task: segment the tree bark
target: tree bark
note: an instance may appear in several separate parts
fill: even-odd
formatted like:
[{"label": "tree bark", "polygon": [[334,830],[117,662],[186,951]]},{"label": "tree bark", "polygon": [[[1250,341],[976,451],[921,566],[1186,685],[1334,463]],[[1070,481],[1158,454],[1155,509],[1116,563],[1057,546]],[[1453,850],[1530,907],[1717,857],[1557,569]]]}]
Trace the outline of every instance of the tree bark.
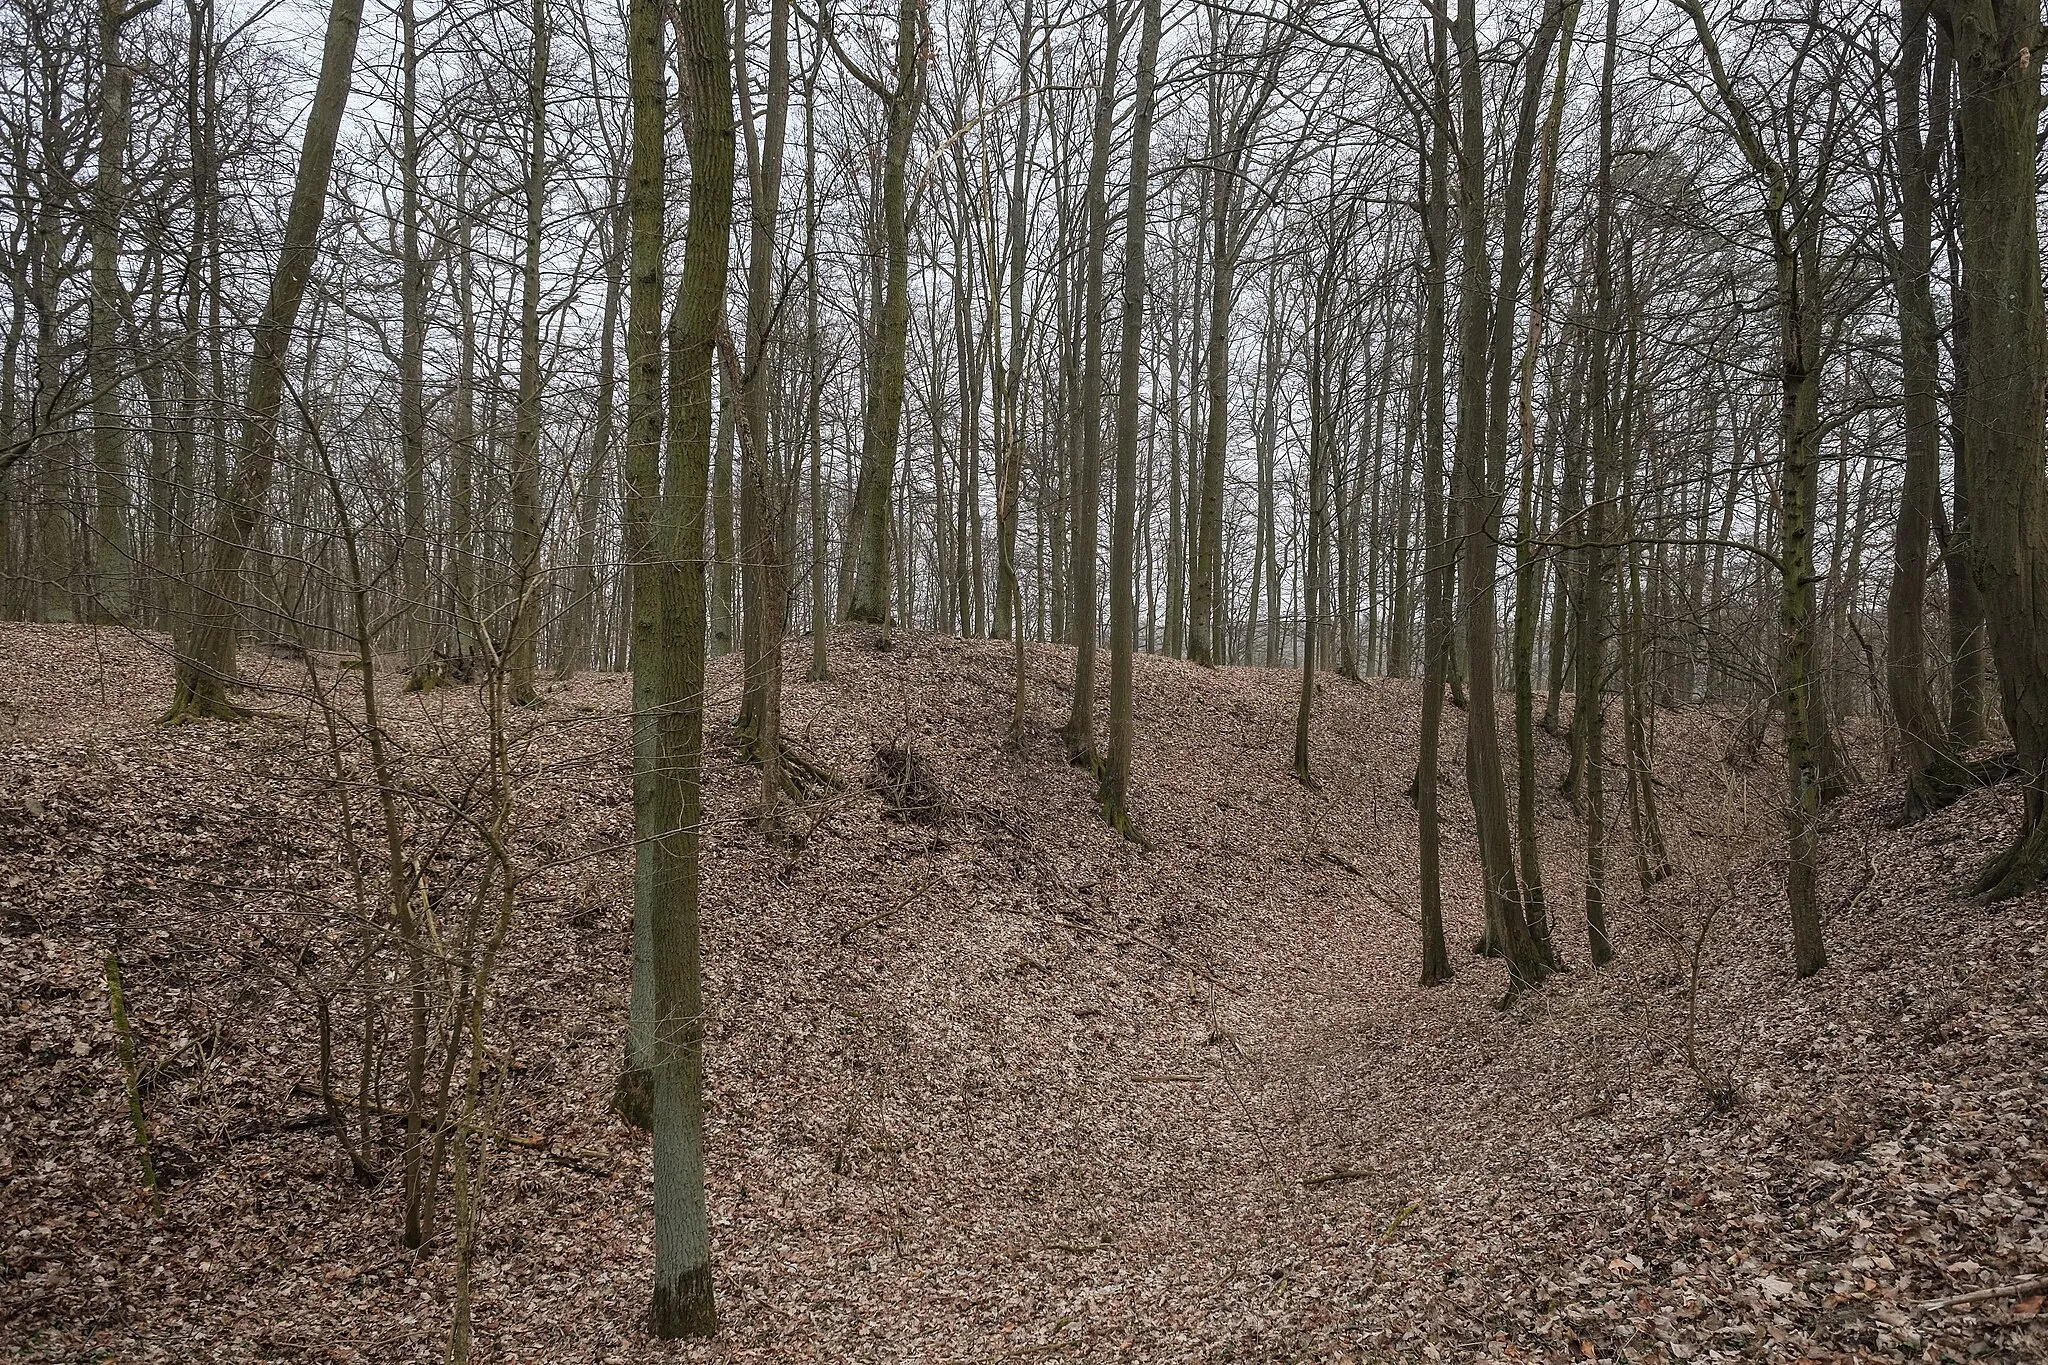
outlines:
[{"label": "tree bark", "polygon": [[1423,365],[1421,411],[1423,430],[1422,502],[1424,657],[1419,754],[1415,786],[1418,815],[1422,985],[1429,987],[1452,980],[1441,901],[1441,829],[1438,767],[1446,675],[1450,654],[1448,609],[1452,556],[1442,503],[1444,486],[1446,277],[1449,253],[1448,200],[1449,84],[1447,65],[1448,32],[1443,10],[1433,11],[1433,106],[1425,171],[1427,186],[1423,204],[1424,234],[1427,254],[1423,329],[1420,342]]},{"label": "tree bark", "polygon": [[1136,516],[1141,364],[1146,296],[1145,255],[1150,187],[1150,152],[1155,101],[1155,74],[1161,24],[1161,0],[1141,0],[1142,20],[1132,121],[1132,143],[1125,234],[1122,334],[1120,339],[1110,576],[1111,608],[1110,634],[1111,678],[1107,752],[1099,781],[1100,804],[1111,826],[1135,842],[1144,842],[1129,812],[1129,779],[1135,730],[1133,689],[1135,602],[1134,536]]},{"label": "tree bark", "polygon": [[[745,699],[740,727],[760,768],[760,816],[765,827],[775,829],[785,781],[781,738],[782,648],[787,625],[788,571],[782,552],[788,536],[789,497],[781,457],[772,440],[772,402],[777,374],[771,360],[771,325],[775,304],[775,247],[787,129],[789,0],[770,0],[765,119],[758,139],[754,132],[751,92],[742,79],[739,102],[746,126],[750,193],[745,354],[738,378],[742,439],[740,443],[744,514],[742,519],[746,615],[744,630]],[[743,28],[737,47],[744,77],[746,45]],[[734,11],[744,21],[745,6]]]},{"label": "tree bark", "polygon": [[875,359],[870,379],[859,476],[854,499],[855,561],[849,617],[883,626],[891,619],[892,495],[902,420],[909,313],[908,281],[909,215],[907,180],[910,145],[922,101],[923,19],[918,0],[898,0],[894,78],[887,86],[862,72],[840,53],[843,60],[884,104],[885,128],[881,197],[885,278],[879,306]]},{"label": "tree bark", "polygon": [[191,618],[177,658],[173,697],[164,720],[231,719],[244,715],[225,695],[235,672],[235,637],[242,571],[277,462],[278,429],[293,328],[316,260],[336,141],[345,110],[362,11],[362,0],[331,0],[314,99],[308,113],[279,260],[255,334],[243,406],[244,417],[231,474],[216,509],[209,552],[191,600]]},{"label": "tree bark", "polygon": [[1902,374],[1903,481],[1893,539],[1893,570],[1886,617],[1886,683],[1906,781],[1900,818],[1908,822],[1951,803],[1973,783],[1935,709],[1925,678],[1925,607],[1929,541],[1940,491],[1939,361],[1936,317],[1932,294],[1932,201],[1940,151],[1947,144],[1948,69],[1939,62],[1923,131],[1922,95],[1927,61],[1929,15],[1924,0],[1900,0],[1901,43],[1892,81],[1896,106],[1895,148],[1901,233],[1893,271],[1899,318]]},{"label": "tree bark", "polygon": [[1104,261],[1108,248],[1107,174],[1114,120],[1120,24],[1116,0],[1106,0],[1103,6],[1104,50],[1094,112],[1088,177],[1084,197],[1087,234],[1083,245],[1082,356],[1078,410],[1072,417],[1079,439],[1076,468],[1071,561],[1072,600],[1068,622],[1076,651],[1072,705],[1062,735],[1070,761],[1093,768],[1100,762],[1094,732],[1095,662],[1098,628],[1097,601],[1097,559],[1101,470],[1102,353]]},{"label": "tree bark", "polygon": [[1962,361],[1970,380],[1961,401],[1964,472],[1968,491],[1970,568],[1984,599],[1989,642],[1998,670],[2002,708],[2024,794],[2021,828],[2010,849],[1986,866],[1975,889],[1993,899],[2019,894],[2039,884],[2048,868],[2048,474],[2044,474],[2042,397],[2048,374],[2036,208],[2036,133],[2040,110],[2041,5],[2038,0],[1944,0],[1939,12],[1952,37],[1961,77],[1957,119],[1961,154],[1957,177],[1967,333]]},{"label": "tree bark", "polygon": [[134,553],[128,523],[130,500],[119,379],[119,325],[122,293],[119,260],[121,226],[126,202],[125,175],[129,141],[131,72],[122,50],[122,30],[126,16],[123,0],[98,0],[98,39],[101,51],[97,160],[90,223],[90,291],[87,346],[91,405],[95,497],[93,594],[98,619],[126,620],[133,610]]},{"label": "tree bark", "polygon": [[1619,0],[1608,0],[1599,101],[1599,161],[1596,176],[1593,263],[1595,318],[1588,345],[1588,420],[1591,450],[1581,544],[1583,548],[1577,623],[1576,694],[1572,724],[1576,768],[1583,788],[1586,827],[1585,910],[1591,959],[1598,967],[1614,957],[1605,914],[1607,827],[1604,782],[1604,744],[1608,567],[1607,514],[1614,487],[1614,422],[1612,412],[1611,339],[1615,323],[1612,272],[1613,183],[1613,97]]},{"label": "tree bark", "polygon": [[532,50],[528,86],[528,132],[520,306],[520,354],[510,488],[512,579],[507,624],[508,685],[511,703],[524,706],[538,701],[535,677],[542,612],[541,558],[543,550],[540,497],[540,459],[542,364],[540,328],[540,253],[546,194],[547,89],[550,36],[547,0],[532,0]]},{"label": "tree bark", "polygon": [[[1510,991],[1540,983],[1547,972],[1529,932],[1516,869],[1498,733],[1495,689],[1496,567],[1503,469],[1496,471],[1487,429],[1494,420],[1506,423],[1506,367],[1495,382],[1501,411],[1488,414],[1486,389],[1489,311],[1482,82],[1477,41],[1475,0],[1461,0],[1453,27],[1461,95],[1459,210],[1463,242],[1458,324],[1460,361],[1455,475],[1462,507],[1459,589],[1467,641],[1467,782],[1474,809],[1491,947],[1503,956],[1510,971]],[[1526,189],[1527,144],[1524,140],[1519,181],[1511,169],[1510,224],[1504,229],[1503,314],[1513,311],[1509,289],[1520,274],[1520,213],[1512,207],[1516,190]],[[1497,451],[1504,467],[1505,440]]]},{"label": "tree bark", "polygon": [[[735,163],[732,72],[725,15],[719,0],[682,0],[674,6],[681,54],[681,91],[690,173],[683,268],[669,327],[668,445],[647,591],[636,615],[647,622],[654,760],[641,838],[651,844],[651,915],[655,1013],[652,1033],[655,1265],[650,1324],[657,1338],[710,1335],[716,1328],[704,1179],[703,1046],[705,1036],[698,930],[706,608],[705,511],[713,426],[713,364],[727,271]],[[651,90],[639,103],[655,105]]]}]

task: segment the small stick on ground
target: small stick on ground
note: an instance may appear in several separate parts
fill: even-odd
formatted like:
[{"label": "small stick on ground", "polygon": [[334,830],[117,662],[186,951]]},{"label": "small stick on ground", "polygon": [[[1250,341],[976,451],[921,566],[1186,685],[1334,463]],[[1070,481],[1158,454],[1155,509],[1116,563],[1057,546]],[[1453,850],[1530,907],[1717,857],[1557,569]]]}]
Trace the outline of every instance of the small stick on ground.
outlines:
[{"label": "small stick on ground", "polygon": [[1920,1310],[1941,1310],[2025,1295],[2037,1291],[2048,1291],[2048,1276],[2038,1276],[2013,1283],[1981,1289],[1957,1295],[1920,1302],[1910,1306]]}]

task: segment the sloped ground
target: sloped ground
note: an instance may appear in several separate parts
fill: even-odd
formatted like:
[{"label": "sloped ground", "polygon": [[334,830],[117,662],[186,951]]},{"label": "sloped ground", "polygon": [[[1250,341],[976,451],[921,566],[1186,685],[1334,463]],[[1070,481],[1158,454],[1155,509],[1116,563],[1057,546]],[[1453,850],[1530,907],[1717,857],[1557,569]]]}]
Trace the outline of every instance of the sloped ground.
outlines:
[{"label": "sloped ground", "polygon": [[[523,895],[491,1025],[505,1074],[478,1274],[477,1330],[486,1359],[785,1361],[1579,1359],[2027,1359],[2048,1357],[2039,1290],[1938,1310],[1923,1302],[2048,1275],[2048,903],[1971,907],[1954,894],[2012,818],[2010,796],[1990,791],[1905,832],[1886,829],[1883,791],[1846,801],[1828,838],[1829,970],[1794,984],[1771,850],[1772,755],[1748,772],[1723,762],[1728,724],[1699,712],[1659,717],[1663,818],[1680,874],[1614,911],[1620,960],[1590,971],[1576,920],[1581,831],[1557,800],[1545,812],[1552,894],[1575,971],[1502,1011],[1499,965],[1459,955],[1456,983],[1425,993],[1415,980],[1412,685],[1325,680],[1316,704],[1317,793],[1288,777],[1294,677],[1140,659],[1134,810],[1155,848],[1141,854],[1101,825],[1085,775],[1057,761],[1066,652],[1034,650],[1036,731],[1023,761],[998,748],[1008,702],[1007,647],[907,635],[888,653],[852,637],[835,642],[832,683],[789,683],[790,729],[852,783],[806,816],[801,847],[768,845],[747,820],[755,779],[723,742],[736,680],[716,668],[706,918],[712,1179],[722,1336],[664,1352],[641,1333],[651,1218],[646,1142],[607,1116],[626,1000],[630,863],[624,679],[578,678],[517,722]],[[159,642],[82,629],[0,626],[0,1246],[0,1350],[17,1359],[434,1359],[449,1322],[449,1253],[399,1248],[396,1178],[361,1190],[306,1089],[316,1074],[311,994],[351,891],[318,717],[283,692],[248,726],[153,727],[168,682]],[[102,971],[118,947],[160,1146],[178,1178],[159,1218],[139,1198]],[[892,820],[861,782],[880,746],[915,748],[947,797],[937,824]],[[394,702],[396,732],[417,755],[475,745],[474,698],[446,690]],[[1453,943],[1477,936],[1457,742],[1448,744]],[[1625,828],[1613,845],[1614,886],[1635,885]]]}]

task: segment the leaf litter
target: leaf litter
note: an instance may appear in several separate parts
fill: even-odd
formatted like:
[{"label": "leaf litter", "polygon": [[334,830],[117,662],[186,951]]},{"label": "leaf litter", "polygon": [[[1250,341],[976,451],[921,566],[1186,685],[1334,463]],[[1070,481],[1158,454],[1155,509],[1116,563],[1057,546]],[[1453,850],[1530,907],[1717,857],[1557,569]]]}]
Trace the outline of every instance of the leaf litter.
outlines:
[{"label": "leaf litter", "polygon": [[[1553,789],[1564,747],[1543,736],[1545,884],[1571,971],[1503,1008],[1500,965],[1464,955],[1448,988],[1417,987],[1413,773],[1420,691],[1406,680],[1320,681],[1311,793],[1289,774],[1295,676],[1139,658],[1132,808],[1153,848],[1141,852],[1101,822],[1088,776],[1059,758],[1071,653],[1030,649],[1033,726],[1022,755],[1008,751],[1009,646],[900,632],[889,652],[835,640],[832,682],[787,681],[787,730],[848,783],[798,811],[799,841],[769,841],[751,819],[759,781],[726,738],[738,703],[734,661],[711,666],[705,884],[710,1180],[722,1332],[714,1342],[661,1346],[640,1327],[652,1246],[648,1145],[610,1115],[630,970],[629,686],[617,675],[576,677],[515,723],[522,900],[493,1001],[489,1038],[504,1075],[475,1279],[479,1348],[485,1360],[718,1361],[2018,1360],[2048,1358],[2039,1280],[2048,1261],[2048,901],[1972,906],[1961,892],[2015,818],[2016,796],[1992,789],[1904,830],[1881,783],[1831,811],[1823,886],[1831,966],[1794,982],[1775,857],[1774,754],[1728,762],[1737,720],[1701,708],[1659,713],[1658,780],[1677,875],[1644,896],[1617,855],[1614,965],[1586,966],[1576,819]],[[161,639],[79,627],[0,626],[0,1020],[7,1100],[0,1114],[0,1349],[9,1359],[428,1360],[442,1351],[450,1312],[450,1252],[400,1247],[397,1180],[362,1189],[319,1111],[313,1014],[292,975],[344,909],[350,876],[323,776],[324,737],[282,662],[252,724],[156,728],[169,674]],[[118,952],[166,1203],[157,1216],[140,1192],[102,966]],[[1449,732],[1445,896],[1454,949],[1479,936],[1469,812]],[[448,687],[390,704],[394,736],[420,754],[475,740],[476,695]],[[889,809],[909,763],[916,757],[917,819]]]}]

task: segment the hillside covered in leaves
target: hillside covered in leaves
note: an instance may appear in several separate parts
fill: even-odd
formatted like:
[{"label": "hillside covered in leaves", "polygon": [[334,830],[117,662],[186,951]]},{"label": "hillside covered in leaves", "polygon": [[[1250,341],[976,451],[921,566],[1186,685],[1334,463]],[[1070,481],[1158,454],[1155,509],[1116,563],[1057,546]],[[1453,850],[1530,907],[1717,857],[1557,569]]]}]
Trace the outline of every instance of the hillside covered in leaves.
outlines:
[{"label": "hillside covered in leaves", "polygon": [[[1449,904],[1457,980],[1435,991],[1416,985],[1415,683],[1324,678],[1313,703],[1318,789],[1288,773],[1297,677],[1139,658],[1132,806],[1149,850],[1103,826],[1088,777],[1060,757],[1067,652],[1031,650],[1033,718],[1022,753],[1007,748],[1009,647],[900,633],[886,651],[850,632],[834,642],[831,682],[787,684],[785,731],[841,783],[797,804],[788,837],[767,839],[749,816],[757,780],[728,737],[738,686],[728,661],[712,668],[704,896],[710,1197],[723,1327],[714,1342],[658,1347],[639,1326],[651,1224],[648,1143],[611,1113],[628,995],[632,855],[627,680],[597,673],[556,685],[511,723],[517,901],[491,1000],[474,1294],[479,1349],[498,1360],[2024,1360],[2048,1353],[2041,1277],[2048,1267],[2048,905],[2039,894],[1979,907],[1954,891],[2010,822],[2013,795],[1993,788],[1903,831],[1880,783],[1831,808],[1823,886],[1832,964],[1794,982],[1773,858],[1779,755],[1709,710],[1658,713],[1657,774],[1676,874],[1649,894],[1617,897],[1613,966],[1587,965],[1560,743],[1543,736],[1551,901],[1570,972],[1503,1006],[1504,968],[1464,952],[1482,928],[1476,903]],[[320,1089],[321,998],[343,956],[363,848],[341,818],[347,788],[298,660],[269,659],[253,722],[159,727],[170,667],[157,639],[78,627],[0,627],[0,1354],[16,1360],[429,1360],[443,1349],[451,1294],[447,1237],[415,1253],[398,1245],[396,1175],[359,1178]],[[447,686],[390,702],[390,731],[423,765],[477,730],[477,693]],[[107,982],[117,958],[163,1205],[144,1197]],[[339,1117],[374,1167],[403,1139],[390,1109]],[[1474,890],[1468,808],[1449,800],[1447,888]],[[311,673],[346,699],[348,673],[316,658]]]}]

